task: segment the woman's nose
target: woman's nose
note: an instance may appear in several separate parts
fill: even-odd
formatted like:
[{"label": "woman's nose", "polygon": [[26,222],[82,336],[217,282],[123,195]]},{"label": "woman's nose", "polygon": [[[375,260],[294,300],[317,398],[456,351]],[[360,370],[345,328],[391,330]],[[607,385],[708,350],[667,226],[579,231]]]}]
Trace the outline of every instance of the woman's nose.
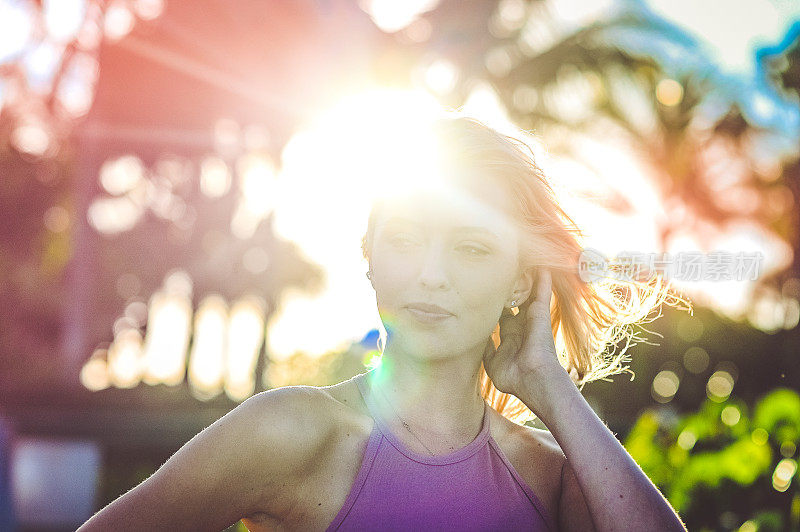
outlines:
[{"label": "woman's nose", "polygon": [[419,281],[424,285],[431,288],[440,288],[446,286],[448,282],[447,269],[447,261],[444,252],[443,246],[434,244],[428,247],[425,252],[419,273]]}]

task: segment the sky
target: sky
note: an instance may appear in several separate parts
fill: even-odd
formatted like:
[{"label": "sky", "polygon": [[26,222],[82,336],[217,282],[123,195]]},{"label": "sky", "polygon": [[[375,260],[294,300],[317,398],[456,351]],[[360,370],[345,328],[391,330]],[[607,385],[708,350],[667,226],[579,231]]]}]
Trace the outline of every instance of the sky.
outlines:
[{"label": "sky", "polygon": [[722,72],[751,77],[755,74],[755,50],[761,46],[777,44],[786,32],[793,21],[800,19],[800,2],[792,0],[649,0],[647,3],[654,12],[680,25],[701,41],[707,44]]},{"label": "sky", "polygon": [[[800,134],[800,115],[796,103],[783,100],[765,80],[757,68],[756,52],[759,48],[776,46],[781,43],[794,21],[800,21],[800,0],[548,0],[548,4],[556,11],[560,20],[576,28],[596,21],[615,17],[618,10],[634,7],[646,6],[655,17],[661,18],[685,31],[699,46],[693,59],[711,71],[718,80],[717,86],[726,85],[726,96],[738,102],[749,120],[761,126],[771,128],[793,138]],[[627,43],[635,49],[655,51],[660,47],[649,42],[641,43],[634,40]],[[504,0],[511,3],[522,0]]]}]

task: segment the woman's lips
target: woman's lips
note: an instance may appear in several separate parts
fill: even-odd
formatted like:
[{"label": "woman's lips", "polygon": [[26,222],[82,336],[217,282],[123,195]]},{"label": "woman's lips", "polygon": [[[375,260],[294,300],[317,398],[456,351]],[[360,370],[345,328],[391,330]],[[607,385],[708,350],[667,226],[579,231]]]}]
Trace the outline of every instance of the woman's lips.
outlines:
[{"label": "woman's lips", "polygon": [[406,307],[410,314],[419,320],[428,323],[439,322],[451,317],[454,315],[448,313],[430,312],[422,310],[417,308],[411,307]]}]

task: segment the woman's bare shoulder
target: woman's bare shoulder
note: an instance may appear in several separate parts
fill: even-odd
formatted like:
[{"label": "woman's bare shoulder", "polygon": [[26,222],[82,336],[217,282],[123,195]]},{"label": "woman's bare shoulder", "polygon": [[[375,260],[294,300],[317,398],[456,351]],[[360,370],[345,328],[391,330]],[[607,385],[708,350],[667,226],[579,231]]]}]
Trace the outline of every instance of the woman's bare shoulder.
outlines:
[{"label": "woman's bare shoulder", "polygon": [[503,417],[501,423],[504,427],[504,451],[515,469],[540,499],[550,515],[554,517],[558,515],[558,508],[561,486],[561,470],[566,458],[557,441],[549,431],[516,423]]},{"label": "woman's bare shoulder", "polygon": [[356,423],[366,423],[370,418],[356,385],[355,380],[352,378],[333,385],[325,386],[298,385],[281,387],[258,393],[237,407],[247,410],[241,417],[243,423],[250,423],[261,428],[255,435],[271,439],[284,435],[289,441],[306,442],[306,446],[294,446],[292,450],[304,453],[303,462],[311,464],[310,459],[316,454],[321,456],[323,447],[334,439],[341,428]]},{"label": "woman's bare shoulder", "polygon": [[548,430],[527,426],[522,426],[525,430],[524,433],[529,440],[542,448],[544,452],[557,461],[560,465],[566,457],[557,441],[551,432]]},{"label": "woman's bare shoulder", "polygon": [[556,463],[560,468],[562,461],[566,458],[554,436],[547,430],[520,424],[512,421],[498,414],[498,418],[500,427],[500,436],[508,440],[508,445],[523,452],[530,452],[538,457],[542,457],[547,460]]},{"label": "woman's bare shoulder", "polygon": [[[282,457],[307,462],[329,437],[336,424],[335,417],[335,402],[329,393],[322,388],[308,385],[297,385],[276,388],[258,393],[248,399],[236,408],[242,409],[238,422],[254,428],[253,435],[261,444],[270,443],[276,445],[282,453],[297,455]],[[284,447],[283,443],[290,444]]]},{"label": "woman's bare shoulder", "polygon": [[541,461],[541,466],[542,470],[546,470],[553,480],[560,486],[561,471],[566,460],[566,456],[553,434],[548,430],[538,428],[525,425],[518,425],[520,428],[520,437],[525,449],[529,452],[531,456],[535,456],[537,462]]},{"label": "woman's bare shoulder", "polygon": [[289,386],[261,392],[249,398],[196,435],[173,455],[149,478],[104,508],[84,525],[81,530],[121,530],[166,529],[220,530],[244,516],[260,514],[279,516],[295,501],[295,489],[307,471],[323,461],[325,444],[332,434],[333,425],[326,406],[330,401],[326,392],[310,386]]},{"label": "woman's bare shoulder", "polygon": [[[334,417],[344,415],[350,417],[354,416],[358,417],[369,416],[369,412],[359,391],[355,380],[361,378],[363,374],[360,374],[336,384],[318,388],[318,390],[325,394],[328,400],[327,406],[332,408]],[[340,417],[335,418],[340,421]]]}]

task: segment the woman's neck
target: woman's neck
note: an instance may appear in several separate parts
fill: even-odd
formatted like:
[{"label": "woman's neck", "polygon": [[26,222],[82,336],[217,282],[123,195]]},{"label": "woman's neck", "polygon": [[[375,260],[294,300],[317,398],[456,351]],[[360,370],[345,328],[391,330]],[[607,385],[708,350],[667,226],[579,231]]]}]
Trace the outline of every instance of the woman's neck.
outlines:
[{"label": "woman's neck", "polygon": [[470,357],[430,360],[399,356],[387,348],[382,355],[380,364],[375,370],[369,383],[372,389],[376,389],[385,419],[392,417],[395,413],[415,431],[434,437],[455,439],[475,437],[475,426],[479,431],[482,424],[485,403],[480,393],[478,378],[480,367],[480,359],[476,365],[464,363]]}]

